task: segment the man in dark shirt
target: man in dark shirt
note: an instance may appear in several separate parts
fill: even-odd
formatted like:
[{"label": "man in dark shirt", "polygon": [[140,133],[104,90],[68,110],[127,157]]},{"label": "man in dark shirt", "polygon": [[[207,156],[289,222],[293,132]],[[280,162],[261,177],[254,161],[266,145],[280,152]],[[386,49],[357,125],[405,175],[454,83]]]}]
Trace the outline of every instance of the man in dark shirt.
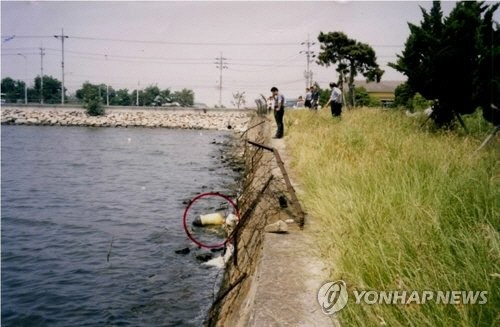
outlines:
[{"label": "man in dark shirt", "polygon": [[271,90],[272,93],[274,98],[274,115],[277,126],[277,128],[276,135],[272,138],[282,138],[284,133],[283,117],[284,115],[284,107],[285,99],[283,95],[279,93],[278,88],[276,87],[272,87]]},{"label": "man in dark shirt", "polygon": [[320,95],[318,90],[317,87],[313,85],[312,87],[311,85],[312,99],[311,104],[311,108],[309,109],[317,110],[319,103],[318,104]]}]

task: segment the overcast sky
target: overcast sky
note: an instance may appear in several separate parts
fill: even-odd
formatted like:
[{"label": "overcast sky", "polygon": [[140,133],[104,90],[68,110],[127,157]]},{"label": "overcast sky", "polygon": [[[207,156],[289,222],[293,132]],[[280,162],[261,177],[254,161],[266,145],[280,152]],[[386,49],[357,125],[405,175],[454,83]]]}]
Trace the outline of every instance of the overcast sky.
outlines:
[{"label": "overcast sky", "polygon": [[[63,32],[70,37],[65,42],[65,65],[66,87],[72,93],[86,80],[95,83],[108,83],[116,89],[121,88],[136,89],[139,82],[141,88],[153,84],[174,90],[186,87],[195,90],[195,101],[213,105],[218,103],[218,89],[219,73],[214,60],[222,52],[227,61],[227,68],[223,72],[223,103],[229,106],[232,92],[245,90],[250,103],[261,93],[268,94],[271,86],[276,85],[289,99],[302,94],[305,87],[304,71],[306,64],[305,55],[298,53],[306,48],[301,44],[309,35],[314,42],[319,32],[344,31],[349,37],[371,44],[377,53],[379,65],[386,71],[382,80],[404,80],[403,76],[387,66],[387,62],[395,60],[395,54],[400,52],[409,32],[407,22],[418,23],[421,19],[420,6],[431,8],[431,2],[349,2],[80,2],[15,2],[1,1],[2,63],[0,76],[32,81],[40,72],[40,57],[38,48],[42,45],[47,50],[44,59],[44,73],[61,79],[61,42],[52,36]],[[328,81],[338,80],[333,66],[327,68],[312,64],[313,78],[326,88]],[[454,7],[454,3],[446,2],[441,5],[446,15]],[[311,49],[317,52],[320,48],[317,44]],[[26,60],[16,53],[26,54]],[[14,34],[14,39],[4,41]]]}]

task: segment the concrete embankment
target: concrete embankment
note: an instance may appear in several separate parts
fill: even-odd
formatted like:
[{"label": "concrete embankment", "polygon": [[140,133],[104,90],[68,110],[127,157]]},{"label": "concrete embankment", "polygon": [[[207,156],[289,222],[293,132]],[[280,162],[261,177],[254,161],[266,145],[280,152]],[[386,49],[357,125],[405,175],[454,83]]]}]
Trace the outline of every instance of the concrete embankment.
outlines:
[{"label": "concrete embankment", "polygon": [[18,106],[4,106],[2,109],[1,124],[26,125],[85,126],[100,127],[147,127],[224,130],[233,129],[240,132],[245,130],[249,117],[249,111],[237,110],[218,110],[210,109],[204,110],[187,108],[182,110],[176,109],[167,109],[159,110],[152,108],[145,109],[140,107],[129,109],[121,107],[107,110],[104,116],[88,116],[84,109],[73,106],[64,107]]},{"label": "concrete embankment", "polygon": [[[268,118],[256,116],[249,124],[250,130],[242,135],[240,147],[244,149],[243,157],[246,165],[245,175],[241,187],[242,192],[238,202],[241,218],[233,238],[233,242],[235,249],[232,260],[227,264],[223,283],[211,308],[206,322],[207,326],[336,326],[335,318],[323,314],[316,300],[317,291],[326,280],[328,275],[324,266],[315,254],[311,235],[317,227],[311,219],[307,218],[303,229],[299,229],[300,216],[292,202],[289,190],[286,186],[276,160],[272,152],[251,145],[246,141],[251,140],[277,149],[286,163],[287,159],[284,140],[271,140],[273,126]],[[279,221],[286,222],[287,233],[267,233],[266,227]]]}]

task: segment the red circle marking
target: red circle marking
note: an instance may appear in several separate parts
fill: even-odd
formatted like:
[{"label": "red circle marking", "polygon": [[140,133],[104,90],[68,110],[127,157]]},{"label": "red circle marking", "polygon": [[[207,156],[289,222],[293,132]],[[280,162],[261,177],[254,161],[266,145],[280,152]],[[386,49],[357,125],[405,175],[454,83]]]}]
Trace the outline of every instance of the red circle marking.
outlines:
[{"label": "red circle marking", "polygon": [[194,202],[204,197],[215,196],[223,198],[230,203],[233,207],[239,222],[240,218],[240,215],[236,205],[231,198],[223,194],[215,192],[209,192],[207,193],[203,193],[198,195],[191,200],[185,209],[183,217],[183,226],[186,233],[190,240],[199,246],[210,249],[214,249],[224,247],[231,239],[231,235],[222,243],[212,245],[208,245],[203,243],[199,241],[191,234],[187,225],[187,215],[190,208]]}]

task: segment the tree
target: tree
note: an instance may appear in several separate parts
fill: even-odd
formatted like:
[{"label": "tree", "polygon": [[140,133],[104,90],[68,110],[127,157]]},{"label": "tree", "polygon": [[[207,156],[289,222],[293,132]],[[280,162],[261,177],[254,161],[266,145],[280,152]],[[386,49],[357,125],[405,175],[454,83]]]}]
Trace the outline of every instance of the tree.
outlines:
[{"label": "tree", "polygon": [[[360,106],[371,107],[380,107],[382,104],[380,100],[370,95],[366,89],[367,88],[361,87],[355,87],[354,91],[355,95],[355,100],[356,104]],[[347,96],[348,98],[352,98],[352,94],[348,94]]]},{"label": "tree", "polygon": [[160,95],[162,103],[167,103],[172,102],[171,96],[172,97],[170,89],[167,88],[167,89],[162,90],[160,93]]},{"label": "tree", "polygon": [[331,90],[327,88],[326,89],[322,89],[319,85],[318,83],[314,83],[314,85],[317,90],[319,94],[319,98],[318,102],[319,106],[324,106],[328,101],[331,95]]},{"label": "tree", "polygon": [[132,98],[128,91],[128,89],[120,89],[115,92],[115,96],[110,100],[110,104],[114,105],[127,106],[132,105]]},{"label": "tree", "polygon": [[[62,83],[57,79],[51,76],[43,75],[43,97],[44,103],[60,103],[61,99],[61,93]],[[34,81],[34,93],[40,95],[41,84],[41,80],[40,76],[37,76]]]},{"label": "tree", "polygon": [[159,88],[156,86],[152,86],[152,85],[147,87],[143,90],[142,95],[143,105],[148,106],[150,106],[161,105],[161,101],[160,92]]},{"label": "tree", "polygon": [[478,44],[480,51],[478,62],[478,70],[475,82],[477,87],[474,95],[478,100],[478,104],[483,110],[483,117],[488,121],[492,123],[496,126],[500,125],[500,115],[498,111],[493,109],[492,104],[496,104],[500,108],[500,24],[495,21],[496,31],[494,28],[493,14],[499,6],[499,4],[490,7],[485,11],[479,35]]},{"label": "tree", "polygon": [[405,48],[396,63],[390,63],[391,66],[408,77],[408,84],[412,92],[418,92],[426,99],[436,100],[432,117],[439,126],[450,125],[455,117],[461,114],[466,114],[474,112],[478,106],[482,106],[486,116],[491,115],[490,119],[494,119],[491,108],[491,103],[498,103],[500,87],[500,75],[498,69],[491,66],[495,59],[500,59],[500,39],[498,31],[494,31],[492,17],[499,4],[488,6],[480,2],[458,2],[447,19],[443,19],[440,2],[435,0],[430,13],[421,7],[423,18],[419,26],[409,23],[410,34],[405,44]]},{"label": "tree", "polygon": [[395,98],[393,104],[394,107],[406,107],[409,109],[413,109],[409,107],[412,105],[411,104],[411,100],[415,94],[415,93],[408,84],[409,83],[405,82],[397,86],[395,90]]},{"label": "tree", "polygon": [[183,90],[174,92],[171,97],[172,98],[172,102],[177,102],[182,106],[190,106],[194,105],[194,93],[192,90],[186,89],[184,88]]},{"label": "tree", "polygon": [[75,95],[78,99],[83,101],[87,97],[90,95],[94,95],[94,94],[98,95],[98,85],[91,84],[91,83],[87,81],[87,82],[84,83],[81,88],[76,91]]},{"label": "tree", "polygon": [[241,92],[237,91],[237,92],[232,94],[234,100],[231,101],[234,106],[236,106],[237,109],[240,109],[240,106],[245,104],[246,103],[245,96],[245,92]]},{"label": "tree", "polygon": [[16,103],[18,99],[24,99],[24,92],[25,82],[18,80],[16,81],[9,77],[5,77],[1,82],[1,93],[3,93],[5,101],[12,103]]},{"label": "tree", "polygon": [[350,103],[354,106],[355,102],[354,79],[359,73],[369,81],[374,81],[379,82],[384,72],[379,67],[376,61],[376,53],[370,45],[348,38],[347,35],[341,32],[331,32],[327,33],[319,32],[318,40],[321,44],[321,51],[318,56],[318,64],[323,66],[338,65],[336,70],[339,74],[339,83],[343,89],[343,83],[348,82],[350,98]]}]

